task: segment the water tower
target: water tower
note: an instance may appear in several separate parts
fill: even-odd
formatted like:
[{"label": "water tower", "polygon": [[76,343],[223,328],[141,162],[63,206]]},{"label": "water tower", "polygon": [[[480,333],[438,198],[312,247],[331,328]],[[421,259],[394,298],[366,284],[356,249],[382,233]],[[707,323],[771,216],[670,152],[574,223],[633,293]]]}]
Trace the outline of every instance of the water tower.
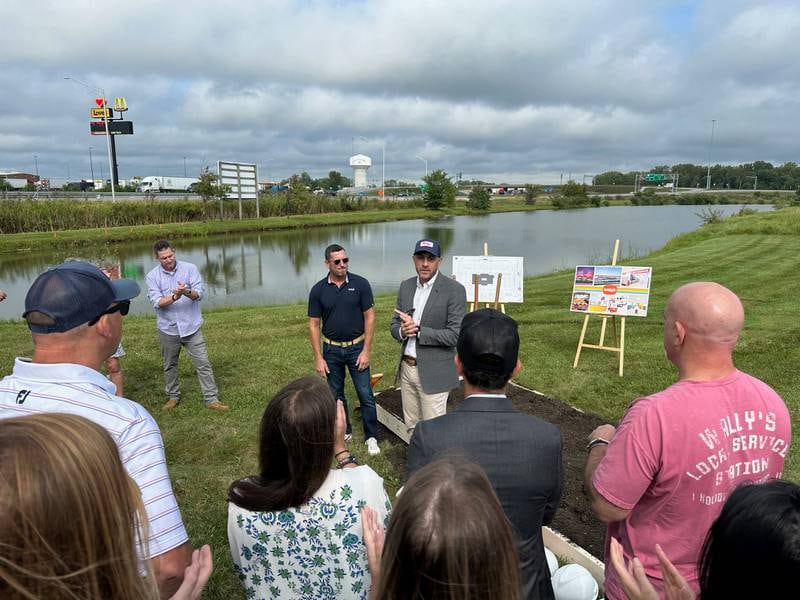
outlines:
[{"label": "water tower", "polygon": [[357,188],[360,187],[367,187],[367,171],[372,165],[372,161],[370,157],[362,154],[357,154],[351,157],[349,163],[353,170],[353,186]]}]

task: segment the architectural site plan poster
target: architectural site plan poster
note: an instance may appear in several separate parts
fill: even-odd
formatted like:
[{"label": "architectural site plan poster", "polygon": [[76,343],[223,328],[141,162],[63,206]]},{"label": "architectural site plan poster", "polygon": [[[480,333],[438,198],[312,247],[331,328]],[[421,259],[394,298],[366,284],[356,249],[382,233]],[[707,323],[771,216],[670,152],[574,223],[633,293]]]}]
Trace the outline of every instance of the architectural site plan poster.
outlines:
[{"label": "architectural site plan poster", "polygon": [[620,266],[594,266],[580,265],[576,267],[570,309],[573,312],[601,315],[618,316],[634,316],[643,317],[647,315],[652,267]]}]

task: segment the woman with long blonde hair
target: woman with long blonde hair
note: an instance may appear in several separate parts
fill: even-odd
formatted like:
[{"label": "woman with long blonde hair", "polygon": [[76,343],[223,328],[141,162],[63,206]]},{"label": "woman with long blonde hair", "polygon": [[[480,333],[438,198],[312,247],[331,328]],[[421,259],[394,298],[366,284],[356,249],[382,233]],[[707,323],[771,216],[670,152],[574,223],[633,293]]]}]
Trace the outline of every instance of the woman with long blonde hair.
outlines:
[{"label": "woman with long blonde hair", "polygon": [[[157,599],[159,595],[153,575],[137,555],[137,545],[147,538],[146,515],[138,488],[123,467],[116,444],[102,427],[80,416],[50,413],[0,420],[0,597],[7,599],[103,599],[124,600]],[[206,547],[195,553],[191,566],[187,568],[183,585],[172,599],[198,598],[211,572],[210,548]]]}]

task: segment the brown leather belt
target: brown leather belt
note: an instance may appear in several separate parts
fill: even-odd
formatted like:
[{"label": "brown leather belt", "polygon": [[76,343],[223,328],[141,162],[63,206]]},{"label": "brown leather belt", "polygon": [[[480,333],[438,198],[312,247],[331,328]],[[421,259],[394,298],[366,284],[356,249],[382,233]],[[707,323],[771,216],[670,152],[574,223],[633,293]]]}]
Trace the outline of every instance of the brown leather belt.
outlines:
[{"label": "brown leather belt", "polygon": [[402,361],[412,367],[417,365],[417,359],[413,357],[407,355],[403,355],[402,357]]},{"label": "brown leather belt", "polygon": [[362,334],[362,335],[352,340],[343,342],[335,341],[323,336],[322,339],[324,343],[335,346],[340,347],[349,347],[354,345],[364,340],[366,335]]}]

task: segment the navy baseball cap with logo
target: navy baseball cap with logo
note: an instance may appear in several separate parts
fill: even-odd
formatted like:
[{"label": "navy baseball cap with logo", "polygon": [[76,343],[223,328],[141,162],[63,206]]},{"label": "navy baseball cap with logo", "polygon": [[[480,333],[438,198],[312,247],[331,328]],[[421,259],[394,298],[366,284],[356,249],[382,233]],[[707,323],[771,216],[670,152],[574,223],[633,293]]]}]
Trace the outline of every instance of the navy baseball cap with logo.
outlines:
[{"label": "navy baseball cap with logo", "polygon": [[460,361],[470,370],[478,370],[503,375],[512,374],[517,362],[520,342],[517,323],[514,319],[494,309],[486,308],[469,313],[463,318],[457,343],[457,351]]},{"label": "navy baseball cap with logo", "polygon": [[436,257],[441,257],[440,245],[436,240],[425,239],[417,241],[413,254],[425,253],[426,252]]},{"label": "navy baseball cap with logo", "polygon": [[81,261],[67,261],[46,271],[37,277],[27,293],[25,301],[25,311],[22,316],[27,320],[30,330],[36,333],[47,333],[64,332],[100,317],[112,304],[135,298],[140,292],[139,286],[135,281],[127,279],[110,280],[97,266]]}]

